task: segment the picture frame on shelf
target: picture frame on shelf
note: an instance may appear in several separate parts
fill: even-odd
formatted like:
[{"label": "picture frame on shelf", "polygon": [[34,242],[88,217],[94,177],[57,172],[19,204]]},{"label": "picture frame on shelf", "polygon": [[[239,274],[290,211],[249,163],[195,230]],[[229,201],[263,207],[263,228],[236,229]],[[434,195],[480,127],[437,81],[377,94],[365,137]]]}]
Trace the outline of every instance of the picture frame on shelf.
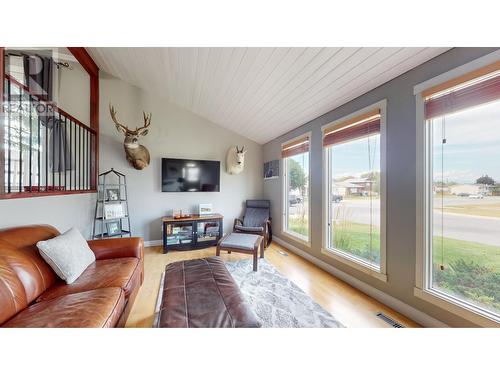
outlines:
[{"label": "picture frame on shelf", "polygon": [[121,225],[121,220],[112,220],[114,221],[110,221],[106,222],[106,228],[108,237],[109,236],[113,236],[121,234],[122,230]]},{"label": "picture frame on shelf", "polygon": [[208,203],[204,204],[199,204],[199,216],[207,215],[211,215],[213,212],[213,206],[211,203]]},{"label": "picture frame on shelf", "polygon": [[108,220],[111,219],[116,219],[124,217],[125,215],[123,208],[123,205],[120,203],[116,203],[112,204],[106,204],[104,207],[104,219]]},{"label": "picture frame on shelf", "polygon": [[108,201],[119,201],[120,199],[120,189],[118,188],[110,188],[106,189],[106,197]]}]

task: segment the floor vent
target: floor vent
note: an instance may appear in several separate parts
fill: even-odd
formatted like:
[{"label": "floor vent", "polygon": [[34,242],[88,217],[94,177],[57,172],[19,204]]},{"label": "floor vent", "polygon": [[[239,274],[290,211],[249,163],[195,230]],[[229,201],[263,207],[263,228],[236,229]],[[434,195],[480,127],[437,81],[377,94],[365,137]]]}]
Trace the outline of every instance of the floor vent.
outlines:
[{"label": "floor vent", "polygon": [[289,255],[285,252],[281,250],[277,250],[279,254],[284,255],[282,256],[287,256]]},{"label": "floor vent", "polygon": [[390,325],[394,328],[405,328],[405,326],[399,323],[381,312],[380,312],[375,315]]}]

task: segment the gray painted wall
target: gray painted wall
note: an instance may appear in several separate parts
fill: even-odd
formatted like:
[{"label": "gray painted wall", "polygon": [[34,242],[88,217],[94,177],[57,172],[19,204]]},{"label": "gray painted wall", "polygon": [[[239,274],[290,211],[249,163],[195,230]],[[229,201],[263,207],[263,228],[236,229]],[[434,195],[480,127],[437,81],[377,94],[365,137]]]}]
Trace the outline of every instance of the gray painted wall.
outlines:
[{"label": "gray painted wall", "polygon": [[[451,326],[473,326],[470,322],[413,296],[415,281],[415,262],[416,188],[416,146],[415,141],[416,127],[416,112],[413,86],[495,50],[497,48],[455,48],[336,109],[264,145],[264,161],[280,159],[280,144],[307,131],[312,131],[311,170],[311,223],[312,227],[311,248],[283,237],[289,243],[357,278]],[[386,283],[321,254],[322,232],[322,165],[321,126],[377,102],[387,98],[387,267],[388,279]],[[282,226],[282,183],[281,179],[264,181],[264,196],[272,201],[273,231],[280,237]]]},{"label": "gray painted wall", "polygon": [[[262,198],[262,146],[165,101],[152,96],[137,88],[111,76],[101,73],[100,80],[100,172],[105,171],[113,167],[127,176],[131,222],[134,236],[142,236],[147,241],[161,239],[161,217],[171,213],[172,208],[179,208],[186,212],[197,212],[199,203],[213,203],[214,211],[224,215],[224,228],[226,232],[232,227],[233,220],[242,214],[244,200],[254,198]],[[0,228],[29,224],[48,223],[63,231],[75,226],[83,233],[85,237],[90,238],[95,204],[95,194],[85,194],[50,197],[0,200]],[[161,173],[161,157],[170,157],[221,160],[221,193],[162,193],[160,185]],[[143,171],[138,171],[129,166],[125,158],[123,146],[123,137],[116,129],[109,115],[108,106],[110,102],[114,104],[121,122],[131,127],[142,126],[142,110],[153,113],[151,131],[140,141],[149,149],[151,156],[151,165]],[[240,146],[244,145],[247,151],[244,172],[239,175],[230,175],[225,172],[225,156],[228,148],[236,144]]]}]

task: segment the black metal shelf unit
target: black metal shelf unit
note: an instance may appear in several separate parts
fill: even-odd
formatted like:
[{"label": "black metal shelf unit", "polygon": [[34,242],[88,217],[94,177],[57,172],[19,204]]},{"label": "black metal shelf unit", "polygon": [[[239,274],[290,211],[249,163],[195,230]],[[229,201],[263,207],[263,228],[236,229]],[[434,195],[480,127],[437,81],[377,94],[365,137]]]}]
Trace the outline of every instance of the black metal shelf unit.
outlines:
[{"label": "black metal shelf unit", "polygon": [[[132,236],[129,212],[126,179],[125,175],[111,168],[109,171],[99,174],[98,181],[98,188],[94,219],[93,232],[93,239],[99,239]],[[110,205],[121,205],[121,210],[123,214],[117,217],[110,217],[106,213]],[[110,229],[115,229],[110,234]],[[112,191],[112,195],[108,190]]]}]

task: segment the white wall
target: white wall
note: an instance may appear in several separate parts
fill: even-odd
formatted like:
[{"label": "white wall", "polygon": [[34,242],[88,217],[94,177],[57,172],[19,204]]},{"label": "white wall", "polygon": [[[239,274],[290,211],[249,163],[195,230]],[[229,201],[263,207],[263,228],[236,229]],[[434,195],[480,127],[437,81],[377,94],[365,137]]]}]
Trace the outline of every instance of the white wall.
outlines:
[{"label": "white wall", "polygon": [[[244,200],[251,198],[262,198],[262,146],[176,106],[153,96],[138,88],[106,74],[101,74],[100,85],[100,125],[101,129],[100,148],[100,168],[101,172],[114,168],[127,176],[130,216],[134,235],[141,236],[148,240],[161,240],[161,217],[171,213],[172,208],[179,208],[186,212],[197,212],[199,203],[213,203],[214,211],[224,215],[224,228],[226,232],[232,227],[233,219],[241,216]],[[161,193],[161,157],[221,160],[221,192],[171,193]],[[120,122],[132,128],[143,125],[142,111],[152,112],[152,120],[149,134],[140,139],[140,143],[147,147],[151,156],[151,165],[142,171],[136,170],[130,166],[126,160],[123,145],[123,135],[117,131],[110,117],[108,107],[110,102],[114,105]],[[225,172],[225,156],[228,148],[236,144],[245,146],[247,151],[244,172],[239,175],[230,175]]]},{"label": "white wall", "polygon": [[[127,176],[129,199],[129,206],[133,236],[144,236],[146,241],[161,239],[161,218],[175,208],[196,212],[198,203],[213,203],[214,211],[224,215],[224,228],[226,232],[232,227],[233,220],[242,214],[243,204],[246,199],[261,198],[263,193],[262,164],[262,146],[178,107],[111,76],[101,73],[100,80],[100,173],[113,167]],[[48,223],[63,231],[73,226],[78,227],[87,238],[91,235],[92,221],[95,205],[95,194],[47,197],[4,200],[0,200],[0,228],[35,223]],[[221,160],[221,191],[217,193],[161,193],[161,161],[163,157]],[[150,133],[140,141],[149,149],[151,156],[151,165],[140,172],[127,164],[123,147],[123,136],[116,129],[109,115],[108,105],[111,101],[118,112],[118,117],[123,124],[133,127],[142,126],[142,109],[153,114]],[[244,172],[239,175],[228,175],[225,171],[225,156],[228,148],[237,144],[247,149]]]}]

